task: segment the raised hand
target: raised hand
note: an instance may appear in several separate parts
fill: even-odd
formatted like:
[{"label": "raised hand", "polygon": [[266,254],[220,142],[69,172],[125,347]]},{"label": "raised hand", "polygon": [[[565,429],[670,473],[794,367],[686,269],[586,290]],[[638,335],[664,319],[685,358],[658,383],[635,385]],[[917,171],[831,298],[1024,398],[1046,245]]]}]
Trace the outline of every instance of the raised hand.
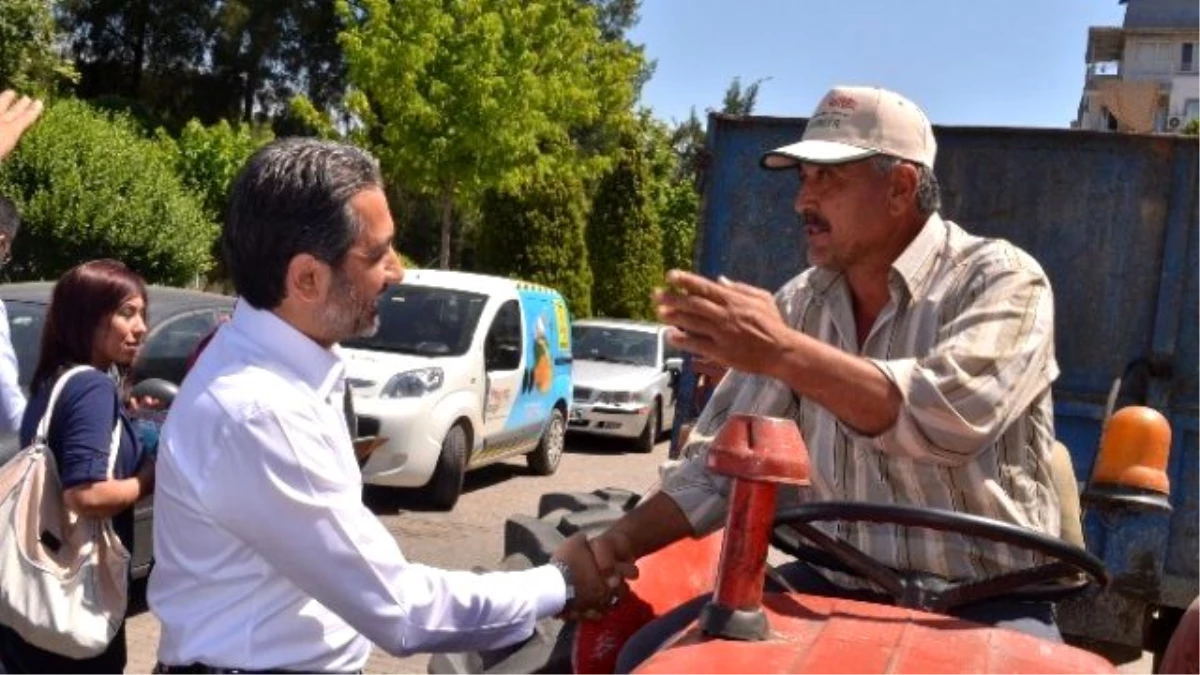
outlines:
[{"label": "raised hand", "polygon": [[749,285],[724,279],[714,281],[701,276],[673,269],[666,277],[673,290],[657,290],[654,295],[659,319],[673,327],[668,333],[669,342],[681,349],[743,372],[770,375],[778,364],[791,330],[784,321],[772,295],[766,291]]},{"label": "raised hand", "polygon": [[43,109],[42,101],[23,96],[18,99],[16,93],[11,90],[5,90],[0,95],[0,161],[9,154],[15,147],[23,134],[39,117]]}]

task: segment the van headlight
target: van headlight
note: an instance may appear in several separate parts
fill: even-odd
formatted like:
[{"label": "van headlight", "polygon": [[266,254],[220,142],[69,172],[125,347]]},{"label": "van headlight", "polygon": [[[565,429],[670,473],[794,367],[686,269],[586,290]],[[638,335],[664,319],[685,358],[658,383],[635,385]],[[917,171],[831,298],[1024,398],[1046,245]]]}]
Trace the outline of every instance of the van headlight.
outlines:
[{"label": "van headlight", "polygon": [[394,376],[384,385],[379,394],[381,398],[396,398],[419,397],[437,390],[441,387],[444,381],[444,372],[442,368],[433,367],[403,372]]}]

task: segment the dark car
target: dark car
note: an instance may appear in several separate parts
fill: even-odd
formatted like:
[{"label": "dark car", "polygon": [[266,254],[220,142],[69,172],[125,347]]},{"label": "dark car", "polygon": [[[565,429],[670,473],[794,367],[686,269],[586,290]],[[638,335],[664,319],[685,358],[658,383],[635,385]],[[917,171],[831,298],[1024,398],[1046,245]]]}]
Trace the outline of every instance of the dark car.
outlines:
[{"label": "dark car", "polygon": [[[199,342],[232,313],[234,301],[230,296],[159,286],[148,286],[148,332],[130,374],[134,384],[154,377],[179,385],[186,371],[189,357]],[[19,382],[27,393],[38,355],[53,282],[0,284],[0,298],[6,306],[13,345],[19,365]],[[151,525],[153,501],[151,496],[138,502],[135,512],[135,545],[132,554],[132,566],[135,579],[148,574],[152,558]],[[11,436],[0,441],[0,458],[6,459],[19,449],[16,437]]]}]

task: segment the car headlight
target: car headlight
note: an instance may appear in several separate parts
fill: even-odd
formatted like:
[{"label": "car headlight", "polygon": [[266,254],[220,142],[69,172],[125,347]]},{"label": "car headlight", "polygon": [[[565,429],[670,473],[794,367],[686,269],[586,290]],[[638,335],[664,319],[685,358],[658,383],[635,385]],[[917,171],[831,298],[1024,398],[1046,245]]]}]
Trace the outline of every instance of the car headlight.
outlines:
[{"label": "car headlight", "polygon": [[437,390],[441,387],[444,381],[444,372],[442,368],[434,367],[402,372],[389,379],[380,392],[380,398],[395,398],[418,397]]},{"label": "car headlight", "polygon": [[644,396],[639,392],[601,392],[597,398],[597,402],[604,404],[618,404],[640,403],[644,402]]}]

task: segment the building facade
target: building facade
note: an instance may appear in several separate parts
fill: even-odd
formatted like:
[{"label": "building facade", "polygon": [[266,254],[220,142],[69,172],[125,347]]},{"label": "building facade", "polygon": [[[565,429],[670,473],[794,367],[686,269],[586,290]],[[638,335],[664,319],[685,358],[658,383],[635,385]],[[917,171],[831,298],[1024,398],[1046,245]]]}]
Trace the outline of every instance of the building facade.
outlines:
[{"label": "building facade", "polygon": [[1126,8],[1122,27],[1090,27],[1086,56],[1087,72],[1077,118],[1072,126],[1079,129],[1140,133],[1181,133],[1191,121],[1200,117],[1200,55],[1197,50],[1200,34],[1200,7],[1195,0],[1119,0]]}]

